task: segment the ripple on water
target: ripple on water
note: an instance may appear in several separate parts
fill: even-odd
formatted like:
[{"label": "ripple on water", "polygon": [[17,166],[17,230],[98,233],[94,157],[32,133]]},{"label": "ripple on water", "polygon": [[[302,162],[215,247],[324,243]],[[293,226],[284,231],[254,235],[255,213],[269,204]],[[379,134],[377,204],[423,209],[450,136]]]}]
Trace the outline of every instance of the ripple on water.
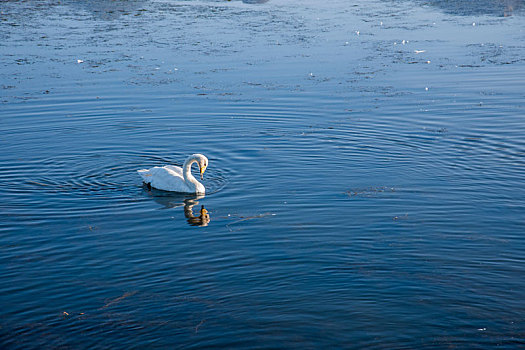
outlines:
[{"label": "ripple on water", "polygon": [[[25,217],[35,217],[46,218],[66,216],[81,216],[90,213],[103,213],[118,204],[118,211],[123,213],[132,209],[138,203],[153,199],[164,207],[174,207],[170,202],[183,204],[184,196],[162,191],[148,192],[143,189],[141,180],[136,171],[144,167],[169,164],[180,165],[168,158],[154,155],[126,153],[114,154],[68,155],[58,155],[50,158],[29,160],[24,162],[14,163],[4,167],[0,171],[3,179],[4,195],[10,197],[10,204],[5,213],[12,215],[21,215]],[[206,170],[204,183],[207,188],[207,195],[215,194],[226,186],[228,173],[216,167],[222,162],[218,161]]]}]

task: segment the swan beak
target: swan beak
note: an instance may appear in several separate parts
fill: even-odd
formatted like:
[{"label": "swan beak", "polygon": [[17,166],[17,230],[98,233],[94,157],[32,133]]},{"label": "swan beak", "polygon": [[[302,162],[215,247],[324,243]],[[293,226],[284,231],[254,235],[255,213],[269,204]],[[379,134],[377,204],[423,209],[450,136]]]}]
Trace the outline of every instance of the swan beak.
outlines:
[{"label": "swan beak", "polygon": [[203,180],[203,175],[206,169],[206,166],[202,166],[200,169],[201,180]]}]

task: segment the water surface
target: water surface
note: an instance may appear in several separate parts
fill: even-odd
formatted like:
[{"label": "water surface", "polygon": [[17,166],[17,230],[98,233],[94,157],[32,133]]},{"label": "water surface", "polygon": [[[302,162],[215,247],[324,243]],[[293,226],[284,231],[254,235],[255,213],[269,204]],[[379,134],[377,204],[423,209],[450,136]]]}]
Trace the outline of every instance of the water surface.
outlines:
[{"label": "water surface", "polygon": [[[4,1],[0,3],[0,173],[2,196],[0,203],[0,343],[3,348],[303,348],[516,348],[525,345],[524,179],[525,175],[525,42],[523,0],[483,1],[474,6],[468,1],[331,1],[152,1]],[[189,153],[205,153],[211,162],[205,175],[206,197],[196,197],[146,189],[135,170],[166,163],[180,165]]]}]

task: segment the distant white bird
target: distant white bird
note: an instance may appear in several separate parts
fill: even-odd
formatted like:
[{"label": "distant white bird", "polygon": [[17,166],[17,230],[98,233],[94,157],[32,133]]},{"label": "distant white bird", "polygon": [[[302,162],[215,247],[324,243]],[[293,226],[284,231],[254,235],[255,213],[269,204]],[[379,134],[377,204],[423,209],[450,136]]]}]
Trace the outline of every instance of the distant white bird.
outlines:
[{"label": "distant white bird", "polygon": [[192,154],[185,161],[182,168],[177,166],[168,165],[161,167],[154,167],[150,169],[137,170],[139,174],[147,185],[160,190],[185,193],[192,193],[205,194],[205,187],[191,174],[191,167],[193,163],[197,163],[200,169],[201,181],[208,164],[208,160],[203,154]]}]

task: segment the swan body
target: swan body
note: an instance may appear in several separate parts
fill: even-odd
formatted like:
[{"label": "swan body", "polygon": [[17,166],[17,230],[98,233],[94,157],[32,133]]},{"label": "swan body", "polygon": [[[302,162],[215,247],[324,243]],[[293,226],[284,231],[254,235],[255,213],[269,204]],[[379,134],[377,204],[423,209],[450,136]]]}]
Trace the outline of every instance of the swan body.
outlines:
[{"label": "swan body", "polygon": [[177,166],[169,165],[161,167],[155,167],[148,169],[143,169],[137,171],[147,185],[160,190],[185,193],[192,193],[205,194],[205,187],[191,174],[191,167],[193,163],[198,163],[200,170],[201,180],[208,164],[208,160],[203,154],[192,154],[185,161],[182,168]]}]

